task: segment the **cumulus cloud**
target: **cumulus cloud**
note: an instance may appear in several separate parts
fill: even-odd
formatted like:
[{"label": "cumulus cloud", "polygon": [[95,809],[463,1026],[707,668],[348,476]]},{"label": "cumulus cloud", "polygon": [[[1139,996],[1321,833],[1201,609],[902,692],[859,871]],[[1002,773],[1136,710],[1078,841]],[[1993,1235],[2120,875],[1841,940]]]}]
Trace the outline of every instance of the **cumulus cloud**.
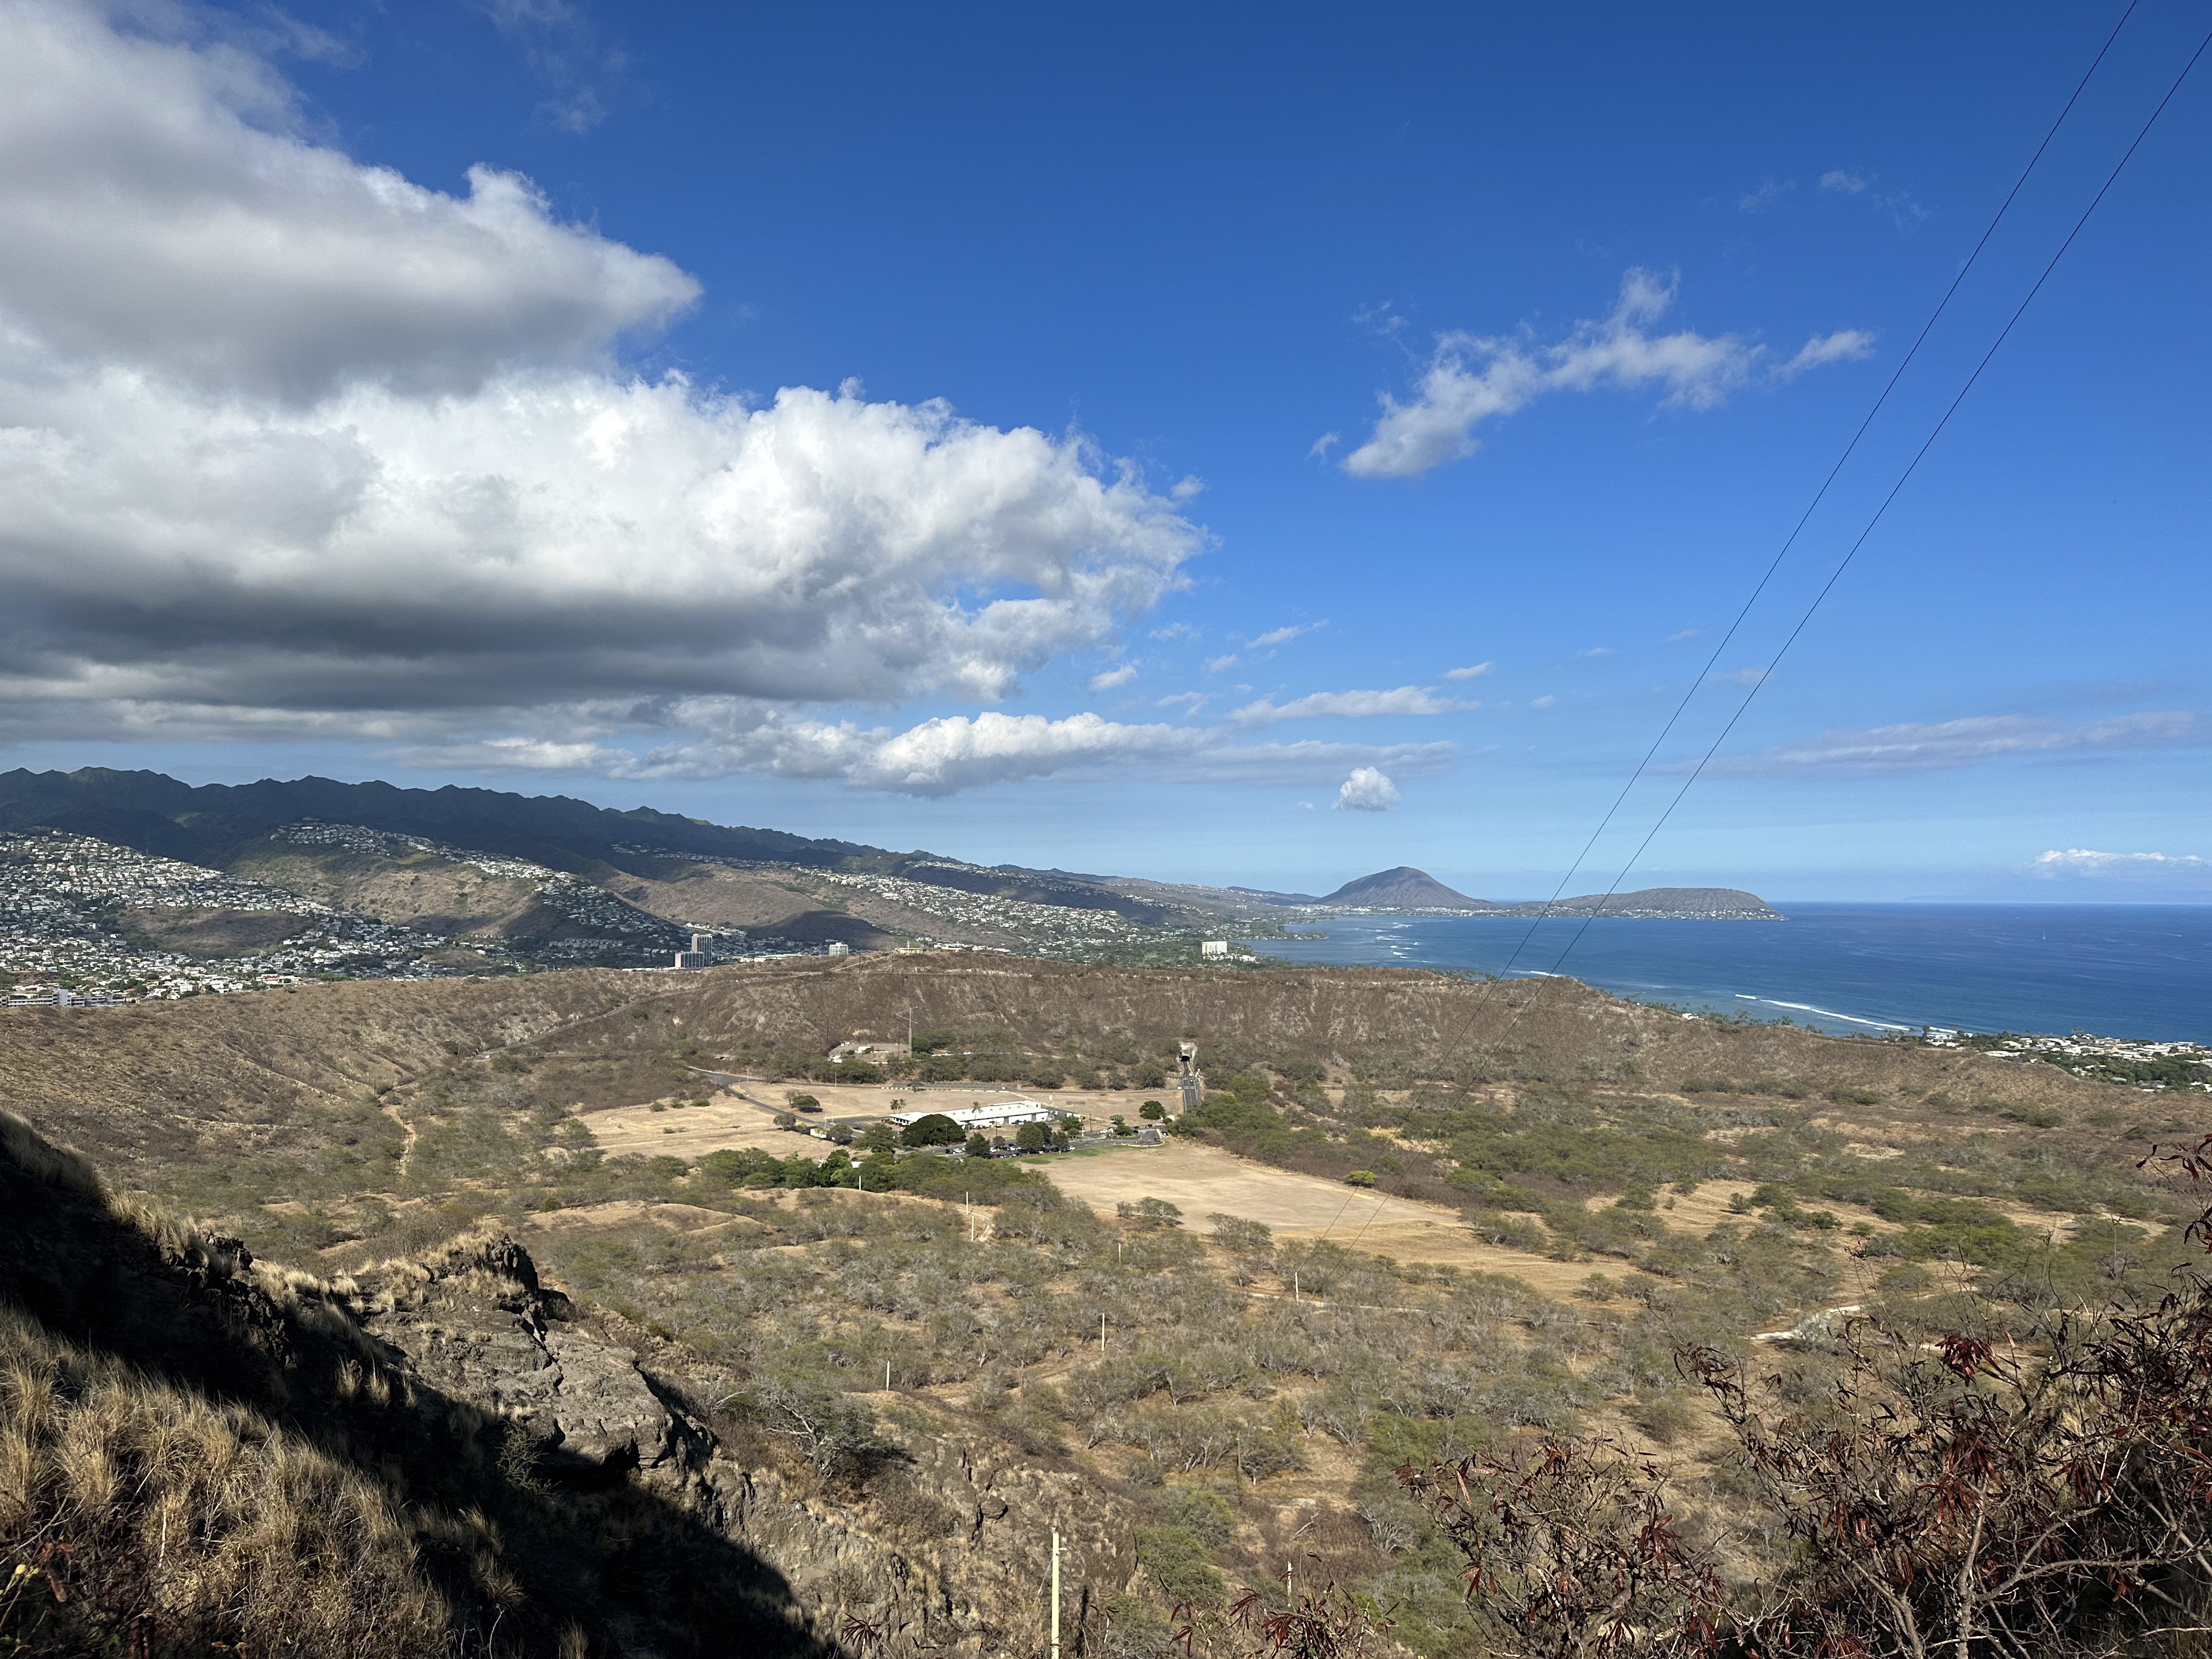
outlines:
[{"label": "cumulus cloud", "polygon": [[89,6],[19,0],[0,14],[0,299],[18,353],[29,347],[44,368],[113,366],[130,374],[174,377],[198,389],[275,393],[297,404],[362,379],[410,392],[470,393],[517,361],[544,366],[601,366],[620,335],[660,325],[696,300],[699,285],[672,263],[556,220],[526,179],[478,166],[463,198],[428,190],[299,136],[289,87],[236,46],[154,41],[121,34]]},{"label": "cumulus cloud", "polygon": [[1248,644],[1252,648],[1263,648],[1280,646],[1309,633],[1327,626],[1326,621],[1314,623],[1286,625],[1249,640]]},{"label": "cumulus cloud", "polygon": [[1285,720],[1334,717],[1363,718],[1386,715],[1435,715],[1477,706],[1438,696],[1428,688],[1410,685],[1395,689],[1317,693],[1279,704],[1264,698],[1234,710],[1229,719],[1243,725],[1264,724]]},{"label": "cumulus cloud", "polygon": [[2203,742],[2196,716],[2183,710],[2129,714],[2075,726],[2023,715],[1966,717],[1943,722],[1903,724],[1863,731],[1832,731],[1747,755],[1717,760],[1707,770],[1735,775],[1874,775],[1967,768],[2007,757],[2189,746]]},{"label": "cumulus cloud", "polygon": [[[538,750],[594,754],[611,734],[659,732],[719,708],[900,701],[932,692],[993,702],[1054,655],[1097,645],[1173,588],[1202,538],[1168,497],[1076,439],[976,425],[946,407],[793,387],[760,404],[621,368],[620,343],[689,307],[698,285],[672,264],[560,219],[526,179],[480,167],[462,197],[431,191],[303,136],[286,85],[239,45],[143,39],[66,0],[19,0],[0,10],[0,690],[7,737],[352,735],[446,748],[492,733],[530,766]],[[792,723],[770,769],[817,743],[840,753],[842,725]],[[908,770],[954,779],[972,763],[949,753]],[[972,724],[963,741],[981,756],[1004,732]]]},{"label": "cumulus cloud", "polygon": [[1479,678],[1491,672],[1495,664],[1490,660],[1474,665],[1445,670],[1442,678],[1449,680],[1462,681]]},{"label": "cumulus cloud", "polygon": [[1825,173],[1819,180],[1820,188],[1832,191],[1848,194],[1861,194],[1868,189],[1869,181],[1865,178],[1845,169],[1837,168]]},{"label": "cumulus cloud", "polygon": [[1204,665],[1208,673],[1218,673],[1239,665],[1240,658],[1232,653],[1206,659]]},{"label": "cumulus cloud", "polygon": [[1409,477],[1472,454],[1479,446],[1473,433],[1484,422],[1515,413],[1538,398],[1553,392],[1663,388],[1663,406],[1698,410],[1715,407],[1738,388],[1763,379],[1785,378],[1845,354],[1833,336],[1814,337],[1776,377],[1768,371],[1766,347],[1738,335],[1705,336],[1689,329],[1656,335],[1648,329],[1673,303],[1675,284],[1647,270],[1630,269],[1624,276],[1615,308],[1604,320],[1578,322],[1559,343],[1540,345],[1526,334],[1491,337],[1457,331],[1440,337],[1410,402],[1380,393],[1382,412],[1367,441],[1346,456],[1342,467],[1359,477]]},{"label": "cumulus cloud", "polygon": [[1138,668],[1135,664],[1126,664],[1114,669],[1103,671],[1091,677],[1087,683],[1089,689],[1095,693],[1117,689],[1128,684],[1137,677]]},{"label": "cumulus cloud", "polygon": [[1771,179],[1762,182],[1760,185],[1740,197],[1737,203],[1738,210],[1747,214],[1756,214],[1773,206],[1782,197],[1796,188],[1795,181],[1779,181]]},{"label": "cumulus cloud", "polygon": [[717,778],[743,772],[841,781],[858,787],[919,796],[942,796],[965,788],[1089,766],[1191,750],[1212,740],[1206,732],[1163,725],[1124,725],[1087,712],[1060,720],[991,712],[928,720],[903,732],[785,717],[777,712],[733,703],[720,709],[678,711],[685,724],[705,728],[698,738],[640,753],[620,745],[506,739],[415,753],[410,758],[447,764],[460,762],[480,769],[570,772],[624,779]]},{"label": "cumulus cloud", "polygon": [[1342,782],[1333,810],[1346,811],[1379,811],[1389,810],[1400,803],[1400,791],[1389,775],[1372,766],[1355,769]]},{"label": "cumulus cloud", "polygon": [[2116,853],[2081,848],[2045,850],[2033,861],[2033,872],[2045,878],[2078,874],[2094,877],[2120,874],[2162,874],[2169,872],[2195,872],[2212,870],[2212,860],[2195,854],[2170,854],[2156,852]]},{"label": "cumulus cloud", "polygon": [[1226,741],[1218,729],[1116,722],[1087,712],[1060,719],[990,712],[927,720],[903,731],[791,717],[778,709],[722,699],[708,707],[678,707],[668,711],[669,722],[694,734],[643,751],[588,735],[589,726],[572,726],[563,737],[507,738],[420,745],[400,750],[400,757],[414,764],[495,772],[587,775],[625,780],[712,779],[747,773],[836,781],[854,787],[925,798],[1060,773],[1101,774],[1140,763],[1170,781],[1310,786],[1340,775],[1347,766],[1390,765],[1412,775],[1439,772],[1456,757],[1454,744],[1237,744]]}]

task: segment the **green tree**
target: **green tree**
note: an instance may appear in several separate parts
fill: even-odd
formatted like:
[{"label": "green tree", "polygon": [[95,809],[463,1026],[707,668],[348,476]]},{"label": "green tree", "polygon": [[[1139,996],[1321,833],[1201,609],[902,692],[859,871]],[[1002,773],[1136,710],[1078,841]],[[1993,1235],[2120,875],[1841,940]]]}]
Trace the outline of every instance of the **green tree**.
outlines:
[{"label": "green tree", "polygon": [[896,1147],[898,1138],[896,1130],[889,1122],[878,1121],[866,1126],[860,1136],[859,1143],[865,1151],[876,1153],[889,1153]]},{"label": "green tree", "polygon": [[909,1148],[961,1144],[964,1138],[959,1127],[951,1118],[941,1113],[930,1113],[918,1119],[902,1131],[899,1139],[901,1145]]},{"label": "green tree", "polygon": [[1147,1099],[1139,1108],[1139,1116],[1146,1121],[1158,1121],[1164,1119],[1165,1114],[1162,1103],[1157,1100]]},{"label": "green tree", "polygon": [[968,1135],[963,1151],[968,1158],[978,1159],[988,1158],[991,1153],[991,1144],[979,1131]]},{"label": "green tree", "polygon": [[1018,1150],[1024,1153],[1041,1152],[1046,1149],[1049,1140],[1046,1125],[1036,1122],[1021,1124],[1017,1130],[1016,1144]]}]

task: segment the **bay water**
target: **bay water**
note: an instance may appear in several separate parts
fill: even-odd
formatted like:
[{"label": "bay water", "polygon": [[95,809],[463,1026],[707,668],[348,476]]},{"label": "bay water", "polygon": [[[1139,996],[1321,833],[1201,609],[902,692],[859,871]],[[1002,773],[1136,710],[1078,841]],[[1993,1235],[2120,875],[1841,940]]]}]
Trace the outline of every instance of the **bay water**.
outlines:
[{"label": "bay water", "polygon": [[1301,963],[1375,964],[1521,975],[1558,972],[1643,1000],[1769,1019],[1786,1018],[1832,1032],[1875,1035],[1935,1024],[1972,1030],[2063,1034],[2078,1030],[2110,1036],[2212,1043],[2212,906],[1774,902],[1788,919],[1779,922],[1553,919],[1533,925],[1527,917],[1357,915],[1297,925],[1302,939],[1252,941],[1260,952]]}]

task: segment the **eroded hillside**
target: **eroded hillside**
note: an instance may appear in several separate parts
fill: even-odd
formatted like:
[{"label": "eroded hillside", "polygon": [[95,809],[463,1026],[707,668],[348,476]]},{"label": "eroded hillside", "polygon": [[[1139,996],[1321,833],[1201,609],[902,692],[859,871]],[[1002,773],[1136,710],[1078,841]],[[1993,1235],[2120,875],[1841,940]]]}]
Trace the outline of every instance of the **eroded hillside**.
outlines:
[{"label": "eroded hillside", "polygon": [[[539,1423],[532,1386],[436,1345],[462,1328],[498,1349],[512,1322],[581,1389],[641,1376],[623,1485],[679,1477],[720,1504],[711,1522],[783,1575],[798,1630],[981,1655],[1034,1646],[1043,1528],[1069,1534],[1071,1602],[1086,1654],[1164,1654],[1178,1605],[1195,1611],[1197,1651],[1237,1650],[1223,1613],[1237,1585],[1279,1584],[1284,1563],[1396,1606],[1394,1642],[1433,1654],[1480,1648],[1455,1555],[1396,1481],[1399,1467],[1575,1430],[1612,1433],[1674,1464],[1686,1523],[1748,1582],[1768,1568],[1767,1543],[1741,1529],[1728,1450],[1676,1354],[1797,1331],[1796,1364],[1817,1375],[1828,1310],[1857,1305],[1921,1330],[1975,1304],[2023,1319],[2154,1286],[2180,1255],[2188,1199],[2136,1161],[2197,1104],[1970,1054],[1703,1020],[1620,1003],[1565,980],[1489,985],[1366,969],[1198,972],[899,956],[649,975],[592,971],[429,984],[347,983],[128,1009],[17,1011],[0,1018],[0,1086],[47,1132],[328,1287],[311,1295],[402,1352],[421,1388],[477,1391],[500,1422]],[[717,1152],[709,1130],[660,1141],[659,1125],[742,1121],[746,1106],[708,1072],[772,1101],[784,1083],[884,1103],[921,1079],[1049,1079],[1064,1097],[1133,1109],[1186,1036],[1200,1042],[1208,1099],[1159,1152],[1102,1149],[1072,1164],[837,1149],[760,1125]],[[1174,1184],[1199,1154],[1324,1193],[1393,1206],[1465,1244],[1424,1255],[1397,1224],[1276,1227]],[[906,1030],[927,1036],[906,1083],[811,1085],[833,1042]],[[562,1431],[517,1444],[520,1480],[559,1482],[559,1446],[595,1434],[553,1413]],[[1061,1188],[1143,1195],[1086,1207]]]}]

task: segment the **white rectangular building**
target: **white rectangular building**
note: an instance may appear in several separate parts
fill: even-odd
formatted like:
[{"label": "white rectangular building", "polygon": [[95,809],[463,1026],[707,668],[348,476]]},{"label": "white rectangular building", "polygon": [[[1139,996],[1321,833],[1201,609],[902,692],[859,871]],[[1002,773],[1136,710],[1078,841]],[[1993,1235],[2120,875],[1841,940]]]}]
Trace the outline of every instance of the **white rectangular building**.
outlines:
[{"label": "white rectangular building", "polygon": [[927,1115],[944,1115],[963,1129],[985,1133],[1030,1122],[1050,1123],[1063,1115],[1060,1111],[1034,1100],[1018,1098],[964,1108],[901,1111],[889,1115],[889,1121],[904,1127]]}]

